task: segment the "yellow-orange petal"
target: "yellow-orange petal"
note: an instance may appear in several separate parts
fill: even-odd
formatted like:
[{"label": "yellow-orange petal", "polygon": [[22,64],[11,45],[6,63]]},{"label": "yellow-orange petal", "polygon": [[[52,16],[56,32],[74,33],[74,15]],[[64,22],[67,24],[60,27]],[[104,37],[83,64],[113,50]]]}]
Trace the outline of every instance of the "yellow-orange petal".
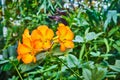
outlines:
[{"label": "yellow-orange petal", "polygon": [[51,40],[53,38],[54,34],[53,30],[52,29],[48,29],[47,32],[46,36],[48,40]]},{"label": "yellow-orange petal", "polygon": [[62,23],[57,24],[60,26],[66,26]]},{"label": "yellow-orange petal", "polygon": [[30,39],[29,38],[25,38],[25,36],[22,40],[23,44],[30,48],[32,47],[32,44]]},{"label": "yellow-orange petal", "polygon": [[30,54],[27,54],[22,57],[22,61],[26,64],[33,62],[34,58],[35,57]]},{"label": "yellow-orange petal", "polygon": [[40,52],[42,50],[43,44],[40,40],[37,40],[33,42],[34,44],[33,43],[33,48],[38,52]]},{"label": "yellow-orange petal", "polygon": [[71,31],[71,30],[67,25],[66,27],[67,31]]},{"label": "yellow-orange petal", "polygon": [[67,29],[65,25],[61,23],[60,22],[58,29],[60,35],[65,36],[67,32]]},{"label": "yellow-orange petal", "polygon": [[43,49],[44,47],[44,50],[46,50],[50,48],[52,44],[51,43],[48,39],[45,43],[44,41]]},{"label": "yellow-orange petal", "polygon": [[29,30],[28,29],[24,29],[26,30],[24,31],[22,41],[25,46],[26,44],[26,46],[31,48],[31,37],[29,33]]},{"label": "yellow-orange petal", "polygon": [[17,51],[19,55],[23,55],[27,53],[31,52],[30,48],[24,45],[19,42],[18,46]]},{"label": "yellow-orange petal", "polygon": [[42,38],[42,35],[38,33],[40,32],[37,30],[33,30],[31,34],[31,37],[33,41],[38,40]]},{"label": "yellow-orange petal", "polygon": [[62,23],[60,23],[59,22],[58,27],[59,25],[58,30],[60,29],[61,31],[61,27],[62,28],[66,26]]},{"label": "yellow-orange petal", "polygon": [[64,44],[65,47],[68,48],[74,48],[74,43],[71,41],[66,41]]},{"label": "yellow-orange petal", "polygon": [[30,38],[31,37],[29,33],[29,30],[27,29],[26,28],[23,34],[23,38],[24,37]]},{"label": "yellow-orange petal", "polygon": [[74,36],[73,32],[72,31],[68,31],[66,35],[65,34],[65,39],[69,40],[73,40]]},{"label": "yellow-orange petal", "polygon": [[65,51],[66,49],[64,44],[62,43],[60,43],[60,49],[61,51]]},{"label": "yellow-orange petal", "polygon": [[57,33],[56,31],[57,36],[61,37],[62,39],[63,41],[63,39],[72,40],[74,38],[74,34],[73,33],[68,26],[63,25],[65,24],[60,23],[58,29]]},{"label": "yellow-orange petal", "polygon": [[41,33],[43,37],[46,36],[47,31],[48,27],[46,25],[42,25],[40,26],[36,29],[40,31],[38,32]]},{"label": "yellow-orange petal", "polygon": [[56,34],[59,38],[61,35],[59,31],[56,31]]}]

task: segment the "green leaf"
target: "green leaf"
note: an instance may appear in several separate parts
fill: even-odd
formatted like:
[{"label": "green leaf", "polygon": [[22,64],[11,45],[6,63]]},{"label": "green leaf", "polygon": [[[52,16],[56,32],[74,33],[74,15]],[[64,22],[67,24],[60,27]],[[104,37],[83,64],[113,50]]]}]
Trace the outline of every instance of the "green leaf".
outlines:
[{"label": "green leaf", "polygon": [[120,40],[117,40],[116,43],[120,48]]},{"label": "green leaf", "polygon": [[86,41],[87,41],[91,40],[96,39],[96,35],[95,32],[90,32],[88,33],[87,33],[85,37]]},{"label": "green leaf", "polygon": [[120,67],[120,60],[116,60],[115,62],[115,66],[116,66]]},{"label": "green leaf", "polygon": [[119,28],[118,27],[114,27],[108,32],[108,36],[114,35],[113,34],[117,31],[118,31]]},{"label": "green leaf", "polygon": [[93,57],[97,57],[100,56],[100,52],[90,52],[90,53]]},{"label": "green leaf", "polygon": [[107,70],[107,69],[100,66],[97,66],[96,69],[93,69],[92,74],[92,80],[101,80],[106,76]]},{"label": "green leaf", "polygon": [[120,52],[120,47],[118,45],[114,44],[113,43],[113,47],[119,52]]},{"label": "green leaf", "polygon": [[7,79],[10,80],[18,80],[19,79],[18,75],[16,78],[16,76],[12,76],[12,78]]},{"label": "green leaf", "polygon": [[83,74],[82,72],[84,79],[85,80],[101,80],[105,77],[107,72],[107,68],[105,68],[99,65],[94,65],[94,67],[90,68],[83,68]]},{"label": "green leaf", "polygon": [[60,47],[56,46],[58,47],[56,47],[52,49],[52,53],[54,56],[58,55],[56,56],[60,55],[63,55],[65,53],[60,51]]},{"label": "green leaf", "polygon": [[90,33],[86,33],[85,37],[86,41],[93,40],[94,39],[98,39],[96,38],[102,34],[104,33],[102,32],[101,32],[97,34],[94,32],[88,32]]},{"label": "green leaf", "polygon": [[83,70],[82,74],[84,78],[84,80],[91,80],[91,76],[92,74],[90,70],[85,68],[83,68]]},{"label": "green leaf", "polygon": [[100,57],[105,57],[103,58],[113,56],[113,54],[104,54],[100,55]]},{"label": "green leaf", "polygon": [[84,42],[84,41],[83,37],[82,37],[78,35],[74,38],[76,39],[72,41],[77,42],[79,43],[82,42]]},{"label": "green leaf", "polygon": [[68,54],[66,58],[67,64],[70,68],[75,67],[80,67],[80,63],[76,56],[72,55],[73,54]]},{"label": "green leaf", "polygon": [[33,69],[39,65],[37,64],[32,63],[28,64],[20,64],[18,68],[19,69],[21,70],[21,73],[32,70]]},{"label": "green leaf", "polygon": [[77,80],[77,77],[73,76],[75,75],[70,75],[72,76],[68,77],[68,80]]},{"label": "green leaf", "polygon": [[0,64],[3,64],[9,62],[9,60],[0,60]]},{"label": "green leaf", "polygon": [[104,40],[104,42],[106,46],[106,52],[107,54],[110,50],[109,46],[108,41],[105,37]]},{"label": "green leaf", "polygon": [[52,1],[50,0],[48,0],[48,5],[54,12],[53,4],[52,6]]},{"label": "green leaf", "polygon": [[37,61],[40,60],[41,60],[45,59],[46,55],[46,53],[44,52],[40,52],[42,53],[38,53],[36,56]]},{"label": "green leaf", "polygon": [[116,10],[112,10],[112,14],[113,14],[112,18],[115,24],[117,24],[117,11]]},{"label": "green leaf", "polygon": [[85,31],[85,37],[87,35],[90,29],[91,28],[87,28]]},{"label": "green leaf", "polygon": [[110,68],[115,71],[120,72],[120,60],[116,60],[114,65],[109,65]]},{"label": "green leaf", "polygon": [[75,25],[84,26],[88,26],[89,25],[87,21],[83,18],[74,18],[74,19],[76,23]]},{"label": "green leaf", "polygon": [[55,68],[59,66],[57,65],[53,65],[48,68],[42,71],[44,72],[55,69]]},{"label": "green leaf", "polygon": [[96,34],[96,38],[103,34],[103,32],[98,33]]},{"label": "green leaf", "polygon": [[107,72],[107,68],[103,66],[100,65],[102,64],[95,64],[91,61],[84,63],[84,65],[82,67],[82,74],[84,78],[84,80],[101,80],[106,76]]},{"label": "green leaf", "polygon": [[106,30],[108,25],[111,21],[112,18],[115,24],[117,23],[117,11],[115,10],[109,10],[107,14],[107,18],[104,24],[104,32]]},{"label": "green leaf", "polygon": [[35,80],[42,80],[41,77],[37,77],[35,78],[33,79]]},{"label": "green leaf", "polygon": [[119,66],[109,65],[109,69],[110,68],[115,71],[120,72],[120,67]]},{"label": "green leaf", "polygon": [[11,69],[12,69],[13,65],[11,63],[7,63],[5,64],[0,68],[4,71],[7,71]]},{"label": "green leaf", "polygon": [[[77,58],[77,57],[71,54],[68,54],[68,55],[64,57],[65,56],[61,57],[59,57],[65,60],[65,64],[70,68],[76,68],[74,67],[80,68],[81,67],[80,62]],[[62,71],[64,72],[66,69],[69,69],[65,66],[63,66],[61,70]]]},{"label": "green leaf", "polygon": [[72,49],[65,49],[67,50],[63,52],[61,51],[60,50],[60,46],[56,46],[52,49],[51,53],[53,56],[57,56],[62,55],[66,53],[72,52],[74,50]]},{"label": "green leaf", "polygon": [[22,19],[26,20],[32,20],[32,17],[26,16],[26,17]]},{"label": "green leaf", "polygon": [[10,46],[9,45],[8,50],[10,56],[14,56],[15,58],[16,54],[16,50],[15,46]]},{"label": "green leaf", "polygon": [[3,54],[3,58],[8,58],[8,50],[6,49],[4,49],[2,53]]}]

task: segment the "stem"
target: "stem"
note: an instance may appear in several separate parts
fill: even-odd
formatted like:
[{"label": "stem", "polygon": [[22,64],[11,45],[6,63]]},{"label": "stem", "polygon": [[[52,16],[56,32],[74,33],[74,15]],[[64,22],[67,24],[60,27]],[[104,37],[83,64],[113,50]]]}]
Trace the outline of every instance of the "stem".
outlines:
[{"label": "stem", "polygon": [[11,61],[15,68],[21,80],[23,80],[23,79],[20,73],[15,64]]},{"label": "stem", "polygon": [[58,58],[56,59],[60,59],[58,60],[63,63],[67,68],[71,70],[71,72],[72,72],[78,77],[80,78],[78,79],[81,79],[80,75],[72,70],[73,69],[69,68],[70,67],[63,62],[63,61],[56,56]]},{"label": "stem", "polygon": [[84,53],[85,47],[85,42],[82,46],[82,47],[79,54],[79,60],[83,60],[82,59]]}]

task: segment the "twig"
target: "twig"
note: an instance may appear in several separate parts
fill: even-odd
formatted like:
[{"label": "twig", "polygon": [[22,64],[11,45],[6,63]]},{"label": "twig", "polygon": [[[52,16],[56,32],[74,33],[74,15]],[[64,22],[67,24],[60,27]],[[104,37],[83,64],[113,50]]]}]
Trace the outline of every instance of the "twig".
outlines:
[{"label": "twig", "polygon": [[71,73],[72,71],[75,75],[81,79],[80,75],[72,70],[71,68],[60,59],[56,56],[57,59],[64,64],[67,68],[71,70]]}]

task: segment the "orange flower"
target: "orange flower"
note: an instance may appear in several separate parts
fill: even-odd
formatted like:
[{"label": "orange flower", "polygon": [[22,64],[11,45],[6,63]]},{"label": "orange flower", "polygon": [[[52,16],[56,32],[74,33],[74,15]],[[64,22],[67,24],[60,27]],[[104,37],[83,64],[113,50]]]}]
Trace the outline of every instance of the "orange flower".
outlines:
[{"label": "orange flower", "polygon": [[46,26],[45,25],[41,26],[40,26],[36,29],[32,31],[31,35],[29,34],[29,30],[27,29],[26,28],[22,36],[22,43],[19,41],[17,50],[18,54],[18,60],[22,59],[22,61],[26,64],[33,62],[36,62],[36,56],[35,58],[36,53],[41,52],[39,51],[47,50],[51,47],[52,43],[51,41],[54,35],[53,31]]},{"label": "orange flower", "polygon": [[22,37],[23,38],[22,41],[22,45],[20,41],[19,41],[17,50],[18,54],[18,58],[17,56],[18,60],[23,59],[21,60],[25,63],[35,62],[36,60],[35,56],[38,51],[41,51],[39,50],[34,48],[34,46],[33,42],[31,38],[31,34],[30,36],[29,31],[30,30],[26,29],[25,30]]},{"label": "orange flower", "polygon": [[58,29],[57,33],[56,31],[57,38],[56,36],[57,40],[56,38],[55,42],[59,42],[60,44],[60,49],[61,51],[65,51],[67,47],[68,48],[73,48],[74,46],[74,44],[72,40],[73,40],[74,36],[73,32],[71,31],[69,27],[64,25],[65,24],[60,23]]},{"label": "orange flower", "polygon": [[[32,31],[31,37],[33,40],[34,42],[35,40],[35,44],[39,44],[34,47],[36,48],[41,48],[41,50],[47,50],[52,46],[52,42],[51,41],[54,35],[54,33],[51,28],[50,30],[46,25],[41,25],[43,26],[40,26],[35,30]],[[39,45],[39,46],[38,47],[38,45]],[[39,47],[40,46],[42,47]]]}]

